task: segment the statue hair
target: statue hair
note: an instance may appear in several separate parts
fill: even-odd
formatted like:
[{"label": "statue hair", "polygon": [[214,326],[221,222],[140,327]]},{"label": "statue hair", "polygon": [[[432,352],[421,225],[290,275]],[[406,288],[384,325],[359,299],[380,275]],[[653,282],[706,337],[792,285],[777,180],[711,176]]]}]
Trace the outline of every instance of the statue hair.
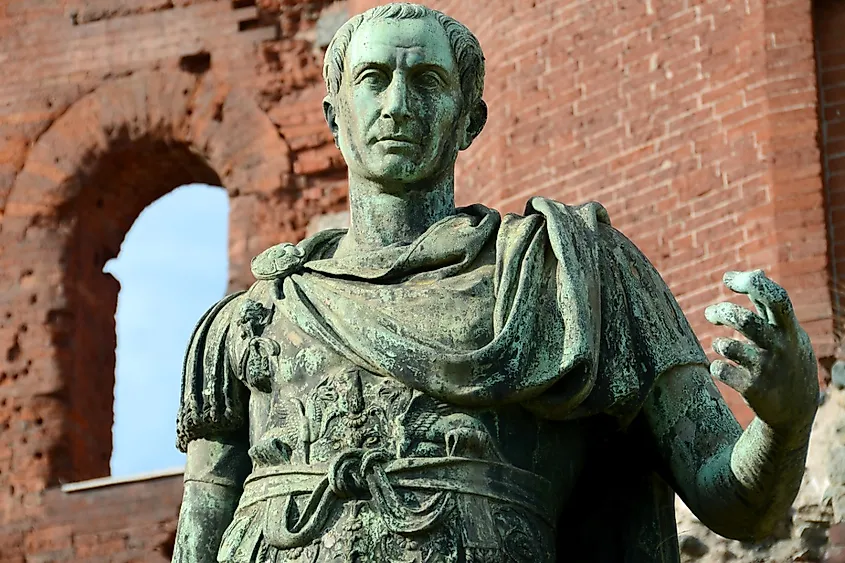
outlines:
[{"label": "statue hair", "polygon": [[403,2],[384,5],[373,8],[352,18],[337,30],[327,49],[323,67],[323,75],[328,94],[333,97],[339,92],[341,86],[347,49],[355,32],[364,22],[382,19],[421,19],[431,16],[441,25],[447,36],[460,73],[460,80],[465,112],[471,109],[481,100],[483,93],[485,71],[484,58],[480,44],[474,34],[463,24],[439,11],[421,5]]}]

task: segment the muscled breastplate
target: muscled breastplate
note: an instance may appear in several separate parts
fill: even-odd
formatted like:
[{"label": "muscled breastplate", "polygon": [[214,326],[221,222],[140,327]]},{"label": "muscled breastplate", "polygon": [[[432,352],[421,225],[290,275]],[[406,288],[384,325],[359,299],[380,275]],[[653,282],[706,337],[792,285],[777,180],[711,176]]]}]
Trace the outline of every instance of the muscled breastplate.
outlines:
[{"label": "muscled breastplate", "polygon": [[272,308],[253,301],[244,308],[240,371],[251,392],[250,421],[252,471],[245,484],[237,512],[223,539],[219,560],[231,562],[298,561],[418,561],[435,562],[514,561],[538,563],[554,561],[555,522],[583,461],[580,424],[542,421],[518,405],[479,409],[462,408],[411,388],[393,378],[375,374],[357,365],[283,320],[273,321]]}]

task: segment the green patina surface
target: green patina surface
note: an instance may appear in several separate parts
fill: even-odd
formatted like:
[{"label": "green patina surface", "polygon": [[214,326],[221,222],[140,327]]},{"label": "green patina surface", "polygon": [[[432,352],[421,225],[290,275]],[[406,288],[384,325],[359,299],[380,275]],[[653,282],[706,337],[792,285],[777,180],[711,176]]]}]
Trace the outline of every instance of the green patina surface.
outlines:
[{"label": "green patina surface", "polygon": [[[787,510],[799,486],[818,394],[815,357],[784,290],[759,271],[727,273],[726,286],[749,297],[757,313],[728,303],[708,308],[709,321],[735,328],[749,340],[718,339],[713,348],[727,360],[709,363],[672,295],[649,261],[615,228],[600,204],[570,206],[540,198],[530,200],[523,215],[504,215],[483,206],[454,207],[454,164],[486,125],[483,54],[468,29],[440,13],[412,4],[391,4],[355,17],[339,30],[326,55],[325,118],[348,165],[351,226],[269,249],[253,260],[254,286],[219,302],[199,322],[187,352],[177,442],[188,456],[175,562],[377,561],[678,562],[671,491],[676,491],[707,526],[728,537],[748,539],[764,536]],[[743,432],[713,385],[711,374],[741,392],[758,416]]]}]

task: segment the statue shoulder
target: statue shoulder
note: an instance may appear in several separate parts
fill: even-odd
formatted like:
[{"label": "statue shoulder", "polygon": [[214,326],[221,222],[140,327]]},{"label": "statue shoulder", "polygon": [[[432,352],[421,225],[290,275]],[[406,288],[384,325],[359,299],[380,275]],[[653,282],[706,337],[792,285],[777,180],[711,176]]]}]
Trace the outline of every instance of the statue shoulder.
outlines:
[{"label": "statue shoulder", "polygon": [[246,291],[239,291],[230,294],[213,304],[201,317],[195,326],[189,341],[189,348],[202,343],[199,340],[207,340],[210,330],[217,332],[225,330],[229,323],[234,318],[235,312],[243,302]]},{"label": "statue shoulder", "polygon": [[210,307],[197,323],[190,337],[183,370],[187,373],[201,369],[207,371],[217,371],[224,367],[220,363],[225,359],[236,359],[235,344],[256,332],[258,324],[265,325],[269,320],[268,312],[273,308],[272,304],[275,287],[274,280],[258,280],[247,290],[237,291],[226,296]]},{"label": "statue shoulder", "polygon": [[[533,197],[527,202],[524,217],[516,217],[516,221],[530,220],[539,216],[543,217],[549,238],[553,241],[569,240],[572,245],[583,249],[592,248],[596,250],[592,257],[606,267],[626,266],[626,272],[637,278],[640,271],[648,271],[652,282],[663,288],[663,281],[648,258],[625,234],[612,225],[610,215],[605,207],[594,200],[580,204],[568,204],[542,197]],[[584,256],[589,256],[591,252],[580,252]]]},{"label": "statue shoulder", "polygon": [[296,244],[282,243],[273,246],[258,254],[251,262],[251,270],[254,277],[258,280],[273,280],[285,277],[300,270],[307,261],[322,258],[326,253],[334,248],[339,240],[347,231],[343,229],[329,229],[318,232]]},{"label": "statue shoulder", "polygon": [[177,420],[177,447],[182,451],[186,451],[188,443],[194,439],[239,431],[247,421],[246,407],[249,391],[237,377],[237,362],[232,356],[232,335],[237,334],[239,318],[248,301],[245,290],[228,295],[210,307],[197,323],[190,337],[184,359],[182,373],[182,389]]},{"label": "statue shoulder", "polygon": [[598,202],[594,201],[590,201],[579,204],[569,204],[543,197],[537,196],[527,200],[525,215],[527,216],[538,213],[548,218],[562,215],[575,216],[580,218],[587,223],[588,227],[601,224],[607,226],[611,225],[610,217],[608,212],[605,207]]},{"label": "statue shoulder", "polygon": [[536,197],[531,199],[528,205],[530,209],[544,210],[541,212],[546,216],[563,213],[580,218],[582,226],[588,230],[592,231],[598,236],[600,247],[604,254],[613,253],[617,259],[622,258],[640,263],[648,264],[652,268],[651,263],[638,247],[622,232],[613,226],[609,213],[603,205],[595,200],[579,204],[567,204],[554,200]]},{"label": "statue shoulder", "polygon": [[251,271],[254,277],[258,280],[271,280],[286,276],[297,271],[302,265],[304,261],[305,255],[301,248],[296,245],[288,243],[282,243],[270,247],[253,258],[251,262]]}]

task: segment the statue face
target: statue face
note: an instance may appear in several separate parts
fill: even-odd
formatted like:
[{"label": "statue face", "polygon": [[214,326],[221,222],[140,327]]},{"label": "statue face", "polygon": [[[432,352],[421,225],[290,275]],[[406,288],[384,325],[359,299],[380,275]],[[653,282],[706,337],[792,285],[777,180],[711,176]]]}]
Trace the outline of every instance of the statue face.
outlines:
[{"label": "statue face", "polygon": [[347,50],[342,85],[333,107],[338,144],[351,172],[375,181],[386,183],[411,184],[439,176],[452,170],[458,151],[462,146],[468,119],[462,116],[462,96],[458,69],[446,34],[435,19],[427,18],[414,20],[377,20],[364,23],[355,33]]}]

